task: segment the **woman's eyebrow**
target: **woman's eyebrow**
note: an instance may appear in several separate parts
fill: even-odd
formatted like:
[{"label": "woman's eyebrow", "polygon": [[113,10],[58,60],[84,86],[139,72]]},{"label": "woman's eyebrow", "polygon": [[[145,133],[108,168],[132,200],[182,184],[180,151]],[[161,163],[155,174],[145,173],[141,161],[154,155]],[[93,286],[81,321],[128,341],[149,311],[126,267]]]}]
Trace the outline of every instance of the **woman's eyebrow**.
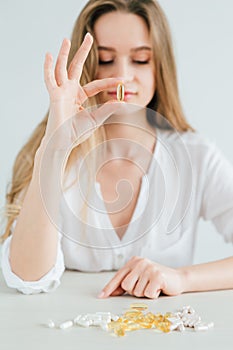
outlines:
[{"label": "woman's eyebrow", "polygon": [[[139,46],[141,47],[137,47],[130,50],[130,51],[137,52],[143,50],[151,51],[152,50],[151,47],[147,46]],[[113,52],[117,51],[114,48],[102,46],[98,46],[98,50],[103,50]]]},{"label": "woman's eyebrow", "polygon": [[150,51],[153,49],[151,47],[145,46],[141,46],[136,48],[130,50],[130,51],[137,52],[143,50]]}]

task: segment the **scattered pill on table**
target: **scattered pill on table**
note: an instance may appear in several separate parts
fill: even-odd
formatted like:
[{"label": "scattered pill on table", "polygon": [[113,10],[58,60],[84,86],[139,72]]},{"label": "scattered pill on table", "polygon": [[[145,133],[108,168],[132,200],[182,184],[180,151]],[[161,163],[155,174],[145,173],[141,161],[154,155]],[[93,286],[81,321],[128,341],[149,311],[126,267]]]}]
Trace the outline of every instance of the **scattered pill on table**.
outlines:
[{"label": "scattered pill on table", "polygon": [[46,323],[46,326],[49,328],[55,328],[55,324],[53,320],[49,319]]},{"label": "scattered pill on table", "polygon": [[[183,306],[181,309],[174,312],[166,312],[165,314],[148,312],[148,305],[143,303],[134,303],[130,305],[130,309],[126,310],[123,314],[117,315],[110,312],[104,312],[100,311],[95,313],[79,314],[72,320],[66,321],[60,324],[58,328],[65,330],[74,326],[83,327],[87,328],[91,326],[98,327],[105,331],[108,331],[120,337],[124,336],[128,332],[143,329],[153,329],[157,332],[161,332],[166,333],[175,331],[176,332],[184,332],[186,328],[191,328],[195,331],[206,331],[214,327],[214,323],[210,322],[206,323],[202,321],[200,315],[190,306]],[[55,322],[49,319],[46,324],[50,328],[55,328]]]},{"label": "scattered pill on table", "polygon": [[73,321],[69,320],[69,321],[64,322],[60,324],[59,328],[62,329],[67,329],[73,326]]}]

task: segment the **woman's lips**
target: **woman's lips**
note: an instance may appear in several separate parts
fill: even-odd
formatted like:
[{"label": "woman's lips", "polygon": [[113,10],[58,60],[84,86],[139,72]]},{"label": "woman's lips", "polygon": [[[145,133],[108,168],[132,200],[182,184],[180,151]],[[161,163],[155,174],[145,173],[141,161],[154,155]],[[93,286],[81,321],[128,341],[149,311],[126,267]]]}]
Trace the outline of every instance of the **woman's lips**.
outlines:
[{"label": "woman's lips", "polygon": [[[136,94],[135,92],[125,91],[124,94],[124,100],[127,100],[136,95]],[[109,90],[108,95],[109,95],[116,99],[117,98],[117,94],[114,90],[114,92],[110,92]]]}]

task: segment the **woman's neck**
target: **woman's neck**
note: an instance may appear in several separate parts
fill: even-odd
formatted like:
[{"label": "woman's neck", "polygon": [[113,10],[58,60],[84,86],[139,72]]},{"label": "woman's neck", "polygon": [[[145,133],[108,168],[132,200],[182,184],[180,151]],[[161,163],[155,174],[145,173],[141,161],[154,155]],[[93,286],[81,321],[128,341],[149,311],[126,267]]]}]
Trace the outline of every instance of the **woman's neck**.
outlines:
[{"label": "woman's neck", "polygon": [[137,158],[141,155],[138,154],[138,146],[142,146],[151,152],[155,151],[154,150],[156,139],[156,129],[149,124],[147,120],[145,115],[145,111],[142,113],[134,113],[126,116],[118,115],[114,115],[109,118],[105,124],[106,142],[107,150],[108,154],[110,154],[114,157],[124,157]]}]

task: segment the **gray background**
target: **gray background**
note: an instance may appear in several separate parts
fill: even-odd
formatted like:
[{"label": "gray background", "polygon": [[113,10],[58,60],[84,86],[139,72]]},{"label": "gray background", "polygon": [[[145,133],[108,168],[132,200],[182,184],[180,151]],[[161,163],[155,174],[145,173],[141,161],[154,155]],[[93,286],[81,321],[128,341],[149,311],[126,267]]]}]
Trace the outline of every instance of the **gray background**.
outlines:
[{"label": "gray background", "polygon": [[[70,37],[74,22],[80,10],[87,1],[68,0],[64,1],[46,0],[34,1],[30,0],[12,1],[0,1],[1,75],[0,94],[1,98],[0,109],[1,122],[0,135],[0,162],[1,166],[0,179],[0,208],[4,205],[5,188],[10,179],[13,162],[20,148],[24,144],[35,127],[45,115],[48,107],[48,97],[43,80],[43,64],[45,52],[49,51],[56,57],[61,42],[64,37]],[[228,158],[233,162],[233,140],[231,136],[233,125],[232,85],[233,77],[233,46],[232,42],[233,24],[232,20],[233,4],[232,0],[160,0],[159,2],[165,11],[171,26],[177,65],[180,93],[187,118],[194,127],[211,140],[215,142]],[[200,221],[195,258],[197,263],[225,257],[232,254],[232,244],[226,244],[210,223]]]}]

